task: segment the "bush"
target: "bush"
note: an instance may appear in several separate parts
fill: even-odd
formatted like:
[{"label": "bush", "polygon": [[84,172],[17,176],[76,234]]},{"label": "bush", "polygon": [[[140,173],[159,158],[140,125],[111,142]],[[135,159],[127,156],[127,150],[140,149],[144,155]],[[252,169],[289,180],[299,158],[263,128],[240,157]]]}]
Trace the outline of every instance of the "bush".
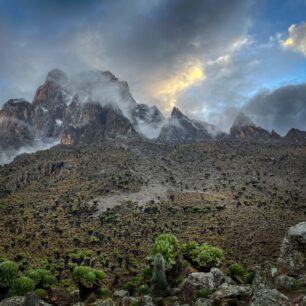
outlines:
[{"label": "bush", "polygon": [[24,276],[23,276],[14,280],[11,287],[9,291],[9,295],[16,295],[20,296],[24,295],[29,292],[34,291],[35,287],[35,283],[34,282],[31,278]]},{"label": "bush", "polygon": [[48,295],[47,291],[44,289],[40,288],[35,290],[35,294],[38,298],[42,300],[46,299],[46,298]]},{"label": "bush", "polygon": [[200,246],[192,251],[191,254],[193,260],[201,267],[206,268],[210,268],[216,266],[218,266],[221,262],[224,256],[223,250],[217,247],[211,246],[205,243]]},{"label": "bush", "polygon": [[110,290],[107,288],[102,288],[100,291],[100,295],[102,298],[106,298],[110,297]]},{"label": "bush", "polygon": [[19,268],[18,264],[12,261],[10,261],[6,260],[8,261],[3,261],[0,265],[0,287],[3,288],[9,288],[17,277]]},{"label": "bush", "polygon": [[34,270],[29,270],[26,274],[27,277],[31,278],[34,282],[36,287],[47,289],[49,288],[57,282],[56,278],[50,271],[43,269],[36,269]]},{"label": "bush", "polygon": [[73,277],[75,281],[81,284],[85,287],[87,288],[91,288],[95,286],[96,285],[100,285],[103,280],[105,277],[105,273],[102,271],[85,266],[79,266],[74,268],[73,273]]},{"label": "bush", "polygon": [[238,279],[243,280],[247,274],[247,269],[246,271],[245,267],[238,263],[233,263],[229,268],[229,272],[230,276],[234,279]]},{"label": "bush", "polygon": [[238,263],[233,263],[229,268],[229,273],[232,278],[237,281],[241,283],[243,283],[252,284],[255,274],[254,272],[248,272],[248,270],[242,265]]},{"label": "bush", "polygon": [[166,279],[165,272],[165,264],[164,259],[162,254],[157,254],[154,259],[153,268],[153,273],[151,281],[151,291],[154,296],[164,296],[168,294],[169,292],[169,286]]},{"label": "bush", "polygon": [[77,283],[81,300],[84,301],[88,298],[94,293],[96,295],[100,295],[99,288],[102,282],[105,277],[105,273],[102,271],[86,266],[78,266],[76,267],[75,267],[72,274],[73,274],[73,278],[76,283]]},{"label": "bush", "polygon": [[204,288],[196,290],[195,294],[196,296],[196,298],[208,298],[208,297],[211,293],[211,291],[210,290],[206,288]]},{"label": "bush", "polygon": [[188,243],[183,245],[182,248],[182,252],[185,256],[189,256],[192,252],[192,251],[196,250],[199,246],[195,241],[190,241],[192,242],[188,242]]},{"label": "bush", "polygon": [[166,268],[171,268],[176,262],[176,258],[178,254],[178,250],[179,250],[177,238],[174,235],[170,234],[162,234],[156,238],[155,243],[152,249],[151,254],[151,260],[155,260],[154,259],[157,254],[161,254],[162,255],[166,265]]},{"label": "bush", "polygon": [[130,294],[130,295],[134,295],[139,287],[141,283],[141,281],[139,277],[133,277],[132,279],[124,284],[123,289],[128,290]]},{"label": "bush", "polygon": [[147,295],[149,292],[149,286],[145,284],[143,285],[141,285],[138,289],[138,294],[142,296],[143,295]]}]

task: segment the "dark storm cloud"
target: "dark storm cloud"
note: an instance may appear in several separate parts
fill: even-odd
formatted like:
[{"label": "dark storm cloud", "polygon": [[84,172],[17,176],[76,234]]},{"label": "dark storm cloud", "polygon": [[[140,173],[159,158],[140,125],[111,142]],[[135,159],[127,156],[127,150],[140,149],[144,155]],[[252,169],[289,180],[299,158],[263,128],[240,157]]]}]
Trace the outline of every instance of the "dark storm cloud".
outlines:
[{"label": "dark storm cloud", "polygon": [[[33,0],[0,0],[0,71],[0,98],[2,102],[10,97],[23,95],[30,99],[30,94],[42,80],[47,70],[57,66],[69,72],[91,68],[110,70],[129,82],[136,95],[150,84],[168,77],[182,68],[184,64],[190,60],[216,57],[234,41],[246,33],[249,22],[249,11],[252,0],[222,0],[218,1],[208,0],[145,0],[115,1],[91,0],[87,1]],[[138,95],[149,100],[150,96]],[[1,85],[5,80],[6,86]]]},{"label": "dark storm cloud", "polygon": [[272,127],[284,135],[289,129],[293,127],[306,130],[306,84],[300,84],[298,85],[290,85],[282,87],[270,92],[268,91],[261,92],[252,98],[246,106],[245,111],[252,116],[257,124],[265,126],[268,128]]}]

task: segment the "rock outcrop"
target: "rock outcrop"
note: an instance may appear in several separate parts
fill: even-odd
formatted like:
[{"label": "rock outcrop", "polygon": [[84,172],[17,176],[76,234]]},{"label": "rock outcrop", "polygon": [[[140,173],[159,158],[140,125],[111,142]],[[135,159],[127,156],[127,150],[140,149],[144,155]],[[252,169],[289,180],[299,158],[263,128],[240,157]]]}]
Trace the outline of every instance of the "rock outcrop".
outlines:
[{"label": "rock outcrop", "polygon": [[196,142],[201,141],[208,140],[212,138],[210,133],[209,133],[207,128],[207,124],[192,120],[182,113],[178,108],[174,107],[172,111],[171,116],[167,121],[162,128],[157,140],[160,142],[172,143],[179,142]]},{"label": "rock outcrop", "polygon": [[286,274],[290,276],[297,276],[306,274],[306,222],[303,222],[291,227],[290,227],[286,236],[283,241],[278,262],[279,269],[281,273]]},{"label": "rock outcrop", "polygon": [[229,139],[247,141],[268,142],[271,138],[271,134],[266,130],[260,127],[258,127],[254,124],[250,118],[243,113],[239,113],[234,122],[230,130],[229,137]]}]

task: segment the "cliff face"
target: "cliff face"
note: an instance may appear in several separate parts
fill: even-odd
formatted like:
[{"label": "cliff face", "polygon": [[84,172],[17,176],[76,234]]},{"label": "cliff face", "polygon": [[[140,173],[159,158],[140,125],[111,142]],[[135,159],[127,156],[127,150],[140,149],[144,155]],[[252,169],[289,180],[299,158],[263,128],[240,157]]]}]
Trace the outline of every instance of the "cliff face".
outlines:
[{"label": "cliff face", "polygon": [[199,122],[192,120],[182,113],[178,108],[174,107],[172,111],[171,116],[162,128],[159,136],[157,141],[164,142],[181,142],[202,141],[207,140],[212,138],[205,125]]},{"label": "cliff face", "polygon": [[32,115],[33,109],[32,104],[24,100],[20,99],[12,99],[5,103],[3,107],[0,111],[0,147],[2,150],[9,149],[17,149],[21,146],[31,144],[34,140],[36,132],[32,124]]}]

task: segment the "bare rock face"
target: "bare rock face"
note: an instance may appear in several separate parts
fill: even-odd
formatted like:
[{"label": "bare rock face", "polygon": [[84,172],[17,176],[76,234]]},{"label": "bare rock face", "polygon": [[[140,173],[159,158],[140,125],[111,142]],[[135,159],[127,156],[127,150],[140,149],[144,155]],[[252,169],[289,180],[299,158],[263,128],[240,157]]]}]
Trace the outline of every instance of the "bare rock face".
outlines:
[{"label": "bare rock face", "polygon": [[82,107],[78,121],[80,125],[76,126],[68,126],[63,133],[61,140],[61,144],[81,144],[100,143],[108,139],[124,138],[124,137],[132,139],[138,139],[139,137],[132,124],[121,112],[119,109],[115,110],[110,106],[103,107],[99,104],[88,103]]},{"label": "bare rock face", "polygon": [[48,73],[44,84],[40,86],[37,90],[32,103],[33,107],[33,120],[36,127],[41,133],[43,137],[58,137],[61,131],[61,127],[66,107],[66,98],[68,91],[64,88],[67,86],[68,78],[65,73],[57,69],[54,69]]},{"label": "bare rock face", "polygon": [[293,128],[291,129],[290,129],[284,138],[284,141],[288,143],[292,143],[296,144],[301,143],[306,143],[306,131],[302,131],[298,129]]},{"label": "bare rock face", "polygon": [[211,139],[211,136],[209,132],[205,123],[201,123],[197,121],[193,121],[181,112],[178,108],[174,107],[172,111],[171,116],[166,124],[162,128],[159,136],[157,141],[164,142],[168,142],[172,143],[181,142],[201,141]]},{"label": "bare rock face", "polygon": [[234,122],[230,130],[229,137],[230,139],[239,140],[245,140],[243,141],[252,140],[258,142],[264,142],[268,141],[272,138],[271,137],[270,133],[266,130],[256,126],[251,120],[250,118],[243,113],[239,113]]},{"label": "bare rock face", "polygon": [[284,274],[295,277],[301,275],[306,274],[306,222],[303,222],[291,227],[290,227],[286,236],[283,241],[278,262],[279,271]]},{"label": "bare rock face", "polygon": [[12,99],[5,103],[3,107],[0,111],[0,147],[2,150],[15,149],[19,148],[22,145],[27,145],[31,144],[34,140],[35,136],[35,130],[32,124],[32,110],[33,112],[32,104],[22,99]]}]

